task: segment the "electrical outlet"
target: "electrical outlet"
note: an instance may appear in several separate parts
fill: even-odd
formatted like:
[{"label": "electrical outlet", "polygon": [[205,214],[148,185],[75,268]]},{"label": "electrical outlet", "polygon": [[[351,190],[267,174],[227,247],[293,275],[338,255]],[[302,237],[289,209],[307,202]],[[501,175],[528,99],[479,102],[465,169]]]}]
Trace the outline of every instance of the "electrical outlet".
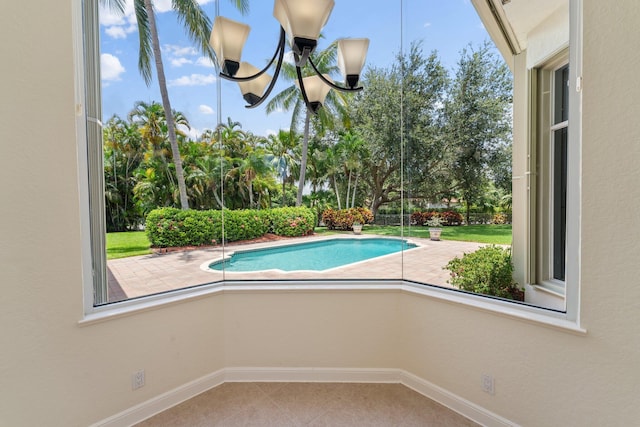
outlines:
[{"label": "electrical outlet", "polygon": [[135,390],[140,388],[144,386],[145,384],[145,371],[143,370],[138,370],[138,371],[132,374],[132,389]]},{"label": "electrical outlet", "polygon": [[482,390],[492,395],[495,395],[494,379],[491,375],[483,374],[481,380],[481,382]]}]

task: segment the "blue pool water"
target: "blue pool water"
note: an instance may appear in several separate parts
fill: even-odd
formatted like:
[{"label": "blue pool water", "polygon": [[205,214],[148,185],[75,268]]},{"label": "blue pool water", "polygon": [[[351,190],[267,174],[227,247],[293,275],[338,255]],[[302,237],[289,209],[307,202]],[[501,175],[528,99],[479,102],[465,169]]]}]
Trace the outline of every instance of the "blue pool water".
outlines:
[{"label": "blue pool water", "polygon": [[315,271],[321,271],[389,254],[416,247],[416,245],[399,239],[381,238],[353,238],[347,239],[341,238],[276,247],[235,252],[230,259],[217,261],[209,265],[210,269],[242,272],[278,269],[284,271],[308,270]]}]

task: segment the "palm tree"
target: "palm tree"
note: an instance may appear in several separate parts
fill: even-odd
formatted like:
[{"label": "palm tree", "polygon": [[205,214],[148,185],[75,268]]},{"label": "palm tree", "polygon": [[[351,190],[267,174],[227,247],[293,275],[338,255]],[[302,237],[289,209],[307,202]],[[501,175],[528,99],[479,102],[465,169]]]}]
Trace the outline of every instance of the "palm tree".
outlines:
[{"label": "palm tree", "polygon": [[[154,173],[145,173],[140,178],[148,183],[140,188],[137,194],[146,195],[148,201],[156,200],[159,206],[168,206],[177,204],[180,200],[179,185],[177,189],[176,174],[167,160],[172,151],[168,141],[168,124],[162,107],[158,102],[147,103],[140,101],[135,103],[134,108],[128,115],[129,122],[137,126],[148,150],[144,157],[148,169],[154,169]],[[189,124],[185,116],[181,112],[171,111],[174,123],[190,128]],[[160,186],[159,190],[151,192],[148,188],[148,184],[153,182]],[[184,137],[185,135],[182,131],[176,130],[177,135]],[[147,205],[147,209],[154,206]]]},{"label": "palm tree", "polygon": [[[355,203],[355,199],[359,174],[359,170],[361,166],[360,156],[360,152],[364,142],[358,134],[352,131],[348,131],[340,137],[340,146],[344,164],[345,173],[348,177],[347,191],[345,201],[345,208],[354,207]],[[352,180],[352,176],[355,172],[355,182],[353,188],[353,192],[351,186]]]},{"label": "palm tree", "polygon": [[[302,205],[302,194],[305,182],[305,178],[311,118],[314,114],[307,109],[300,91],[294,83],[273,97],[266,106],[267,113],[282,109],[292,110],[291,130],[294,130],[300,121],[300,115],[304,112],[304,126],[300,168],[300,173],[296,203],[296,207]],[[346,98],[344,93],[331,90],[328,95],[322,108],[317,112],[317,119],[323,127],[333,127],[337,116],[343,119],[348,116],[345,108]],[[312,60],[322,74],[329,74],[337,72],[338,68],[336,64],[337,52],[337,43],[334,42],[324,50],[311,55]],[[285,79],[295,82],[297,75],[295,66],[289,63],[283,63],[281,72]],[[308,64],[302,71],[303,76],[308,76],[314,73]]]},{"label": "palm tree", "polygon": [[[153,56],[167,126],[167,128],[179,189],[181,209],[188,209],[189,205],[183,169],[176,134],[176,130],[167,88],[153,4],[153,0],[134,0],[134,9],[138,26],[139,42],[139,53],[138,68],[147,85],[150,85],[152,79],[151,60]],[[192,42],[198,46],[204,55],[214,59],[214,54],[208,43],[211,30],[211,22],[196,0],[172,0],[172,8],[183,26]],[[102,0],[103,4],[115,10],[124,11],[124,0]],[[248,11],[248,0],[231,0],[236,7],[243,12]]]},{"label": "palm tree", "polygon": [[276,167],[278,172],[282,179],[282,207],[285,207],[285,187],[288,177],[288,172],[293,168],[293,164],[295,160],[295,148],[297,147],[299,140],[299,136],[295,131],[280,130],[277,134],[273,134],[269,135],[267,143],[267,151],[273,156],[272,165]]}]

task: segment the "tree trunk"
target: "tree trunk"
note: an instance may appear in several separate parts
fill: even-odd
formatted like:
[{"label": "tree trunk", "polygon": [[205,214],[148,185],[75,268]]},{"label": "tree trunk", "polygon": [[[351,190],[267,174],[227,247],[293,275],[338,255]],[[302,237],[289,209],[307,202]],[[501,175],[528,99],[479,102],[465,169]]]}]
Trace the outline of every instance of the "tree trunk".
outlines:
[{"label": "tree trunk", "polygon": [[468,201],[465,202],[466,208],[466,225],[470,225],[470,206]]},{"label": "tree trunk", "polygon": [[342,209],[341,208],[341,204],[340,197],[337,184],[336,176],[334,173],[333,177],[334,191],[336,195],[337,204],[338,206],[338,210]]},{"label": "tree trunk", "polygon": [[285,200],[286,182],[286,175],[287,177],[286,170],[286,164],[282,176],[282,206],[280,207],[285,207]]},{"label": "tree trunk", "polygon": [[305,182],[305,178],[307,162],[307,156],[309,135],[310,121],[310,111],[307,109],[305,117],[305,121],[303,141],[301,162],[300,169],[300,173],[298,189],[296,202],[296,206],[302,206],[302,195]]},{"label": "tree trunk", "polygon": [[169,99],[160,48],[159,41],[154,12],[151,0],[144,0],[145,7],[148,17],[150,30],[152,38],[152,44],[158,81],[166,120],[169,139],[172,151],[172,155],[176,171],[176,174],[180,197],[181,208],[186,211],[189,207],[183,168],[176,136],[174,119]]},{"label": "tree trunk", "polygon": [[351,207],[355,207],[355,201],[357,186],[359,175],[359,173],[356,173],[356,177],[354,185],[352,194],[352,198]]},{"label": "tree trunk", "polygon": [[351,171],[349,171],[348,176],[348,181],[347,192],[345,202],[345,206],[348,210],[349,207],[351,186]]}]

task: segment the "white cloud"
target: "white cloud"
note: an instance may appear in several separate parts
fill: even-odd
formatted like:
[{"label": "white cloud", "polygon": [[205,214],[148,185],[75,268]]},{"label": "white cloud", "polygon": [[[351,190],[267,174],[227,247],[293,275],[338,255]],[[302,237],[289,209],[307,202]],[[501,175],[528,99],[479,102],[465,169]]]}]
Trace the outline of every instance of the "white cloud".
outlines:
[{"label": "white cloud", "polygon": [[183,46],[167,44],[163,46],[162,50],[168,54],[178,57],[183,56],[193,56],[198,55],[198,51],[194,47],[190,46]]},{"label": "white cloud", "polygon": [[265,136],[273,135],[277,135],[279,133],[275,130],[271,129],[266,129],[265,132]]},{"label": "white cloud", "polygon": [[136,23],[133,0],[126,0],[124,6],[124,13],[106,7],[101,4],[99,10],[99,21],[100,25],[109,27],[110,26],[122,26],[128,24]]},{"label": "white cloud", "polygon": [[134,11],[133,0],[126,0],[124,7],[124,13],[112,10],[100,5],[99,14],[100,25],[108,28],[104,32],[111,37],[117,39],[123,39],[137,30],[137,23]]},{"label": "white cloud", "polygon": [[138,29],[137,25],[133,24],[128,26],[129,27],[115,25],[107,28],[104,32],[115,39],[126,39],[128,34],[130,34],[134,32]]},{"label": "white cloud", "polygon": [[192,74],[189,76],[183,76],[177,79],[172,80],[167,84],[170,86],[202,86],[212,84],[216,81],[216,76],[213,74],[204,75],[202,74]]},{"label": "white cloud", "polygon": [[101,56],[101,76],[102,80],[109,81],[115,81],[120,80],[120,75],[125,72],[125,68],[122,65],[117,57],[113,55],[104,52]]},{"label": "white cloud", "polygon": [[293,51],[286,51],[284,55],[283,61],[291,65],[295,65],[295,60]]},{"label": "white cloud", "polygon": [[200,105],[199,106],[199,111],[202,113],[207,115],[211,115],[215,113],[214,109],[208,105],[202,104]]},{"label": "white cloud", "polygon": [[194,62],[186,58],[180,57],[182,58],[176,58],[171,60],[171,65],[173,65],[175,67],[180,67],[185,64],[190,64]]},{"label": "white cloud", "polygon": [[202,56],[203,57],[200,57],[196,60],[195,64],[199,66],[209,67],[213,67],[214,65],[210,58]]},{"label": "white cloud", "polygon": [[168,11],[172,10],[172,0],[154,0],[153,4],[154,6],[154,10],[158,13],[168,12]]},{"label": "white cloud", "polygon": [[426,22],[424,25],[425,28],[427,28],[431,26],[432,25],[431,22]]}]

